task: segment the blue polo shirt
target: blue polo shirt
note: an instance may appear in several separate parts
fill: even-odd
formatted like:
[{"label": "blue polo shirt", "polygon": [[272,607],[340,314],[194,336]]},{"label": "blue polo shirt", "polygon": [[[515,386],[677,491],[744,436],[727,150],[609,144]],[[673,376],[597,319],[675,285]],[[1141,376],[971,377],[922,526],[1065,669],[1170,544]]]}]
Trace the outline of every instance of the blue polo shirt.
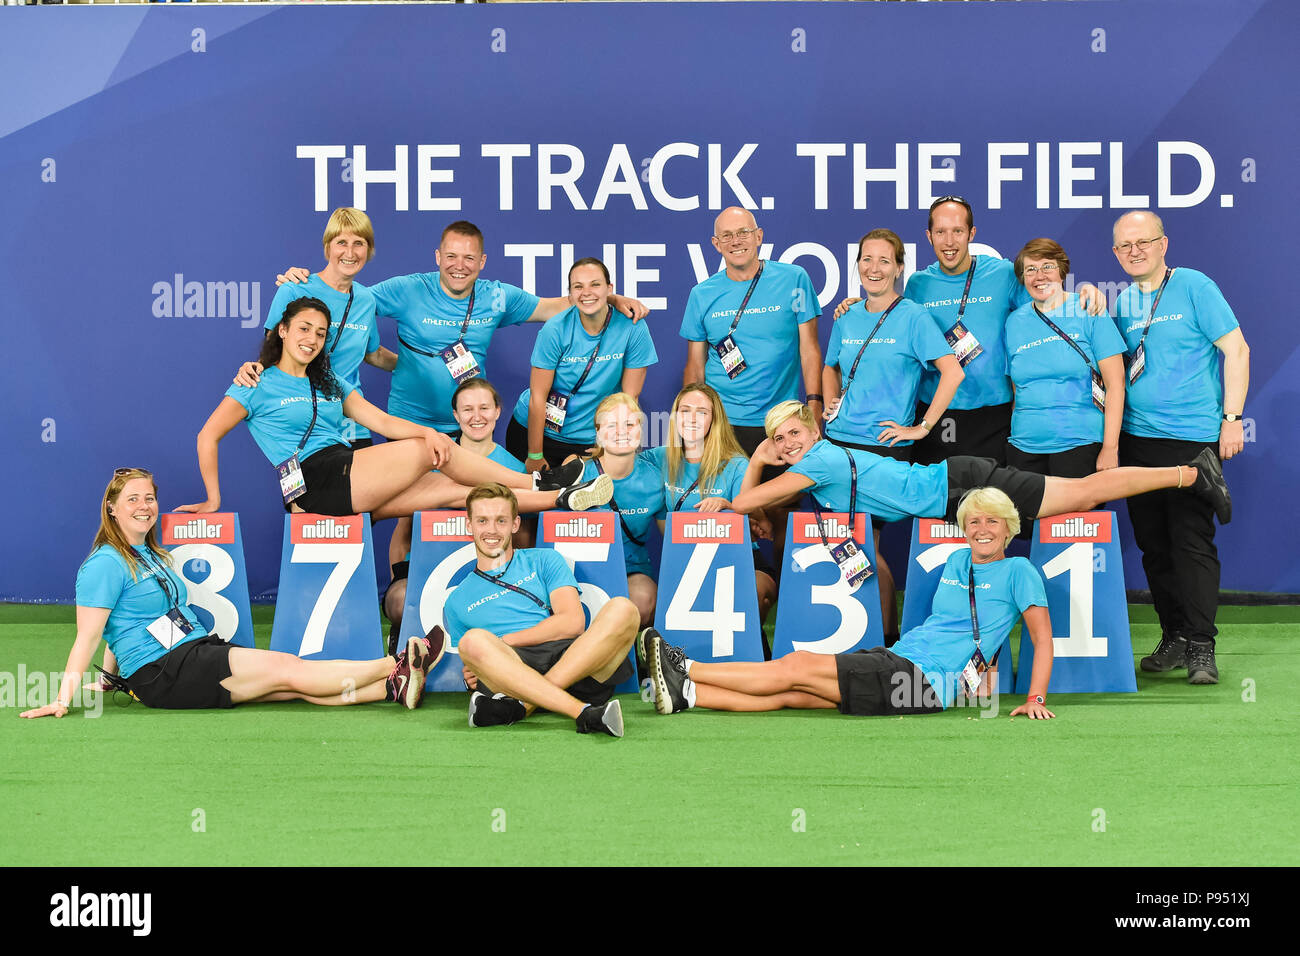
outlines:
[{"label": "blue polo shirt", "polygon": [[[977,337],[983,352],[964,366],[965,377],[950,404],[950,409],[961,410],[1004,404],[1013,400],[1006,372],[1004,329],[1008,314],[1030,298],[1015,276],[1013,262],[986,255],[975,256],[975,272],[961,323]],[[950,330],[956,322],[966,279],[966,271],[951,277],[936,263],[910,276],[904,295],[925,307],[934,317],[943,331]],[[932,402],[938,382],[938,372],[928,371],[923,377],[919,392],[920,402]]]},{"label": "blue polo shirt", "polygon": [[768,410],[780,402],[798,398],[801,370],[799,358],[799,326],[819,317],[821,308],[810,278],[801,266],[767,260],[733,337],[747,366],[734,380],[728,377],[713,346],[724,339],[753,280],[730,280],[724,269],[698,284],[691,290],[680,329],[681,336],[689,341],[706,343],[705,382],[718,392],[732,425],[761,426]]}]

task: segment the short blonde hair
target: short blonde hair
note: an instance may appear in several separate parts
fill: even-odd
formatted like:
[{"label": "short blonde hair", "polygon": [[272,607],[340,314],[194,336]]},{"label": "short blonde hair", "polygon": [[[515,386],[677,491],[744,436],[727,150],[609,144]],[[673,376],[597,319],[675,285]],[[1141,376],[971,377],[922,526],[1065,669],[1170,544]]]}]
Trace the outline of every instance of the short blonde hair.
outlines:
[{"label": "short blonde hair", "polygon": [[771,438],[776,430],[789,418],[797,416],[804,426],[815,432],[819,431],[815,418],[807,405],[793,400],[788,400],[777,405],[770,409],[765,418],[764,427],[767,436]]},{"label": "short blonde hair", "polygon": [[1020,516],[1012,500],[1001,490],[991,487],[971,489],[963,495],[959,503],[956,515],[959,526],[964,530],[967,517],[975,512],[1004,520],[1008,530],[1007,542],[1019,534],[1021,526]]},{"label": "short blonde hair", "polygon": [[489,483],[475,487],[466,497],[465,508],[468,517],[473,517],[473,503],[484,500],[506,500],[510,503],[512,517],[518,517],[518,500],[511,489],[498,483]]},{"label": "short blonde hair", "polygon": [[352,207],[338,207],[330,216],[323,235],[323,246],[327,260],[329,244],[341,234],[350,232],[367,241],[367,263],[373,258],[375,247],[373,226],[367,214],[362,210]]}]

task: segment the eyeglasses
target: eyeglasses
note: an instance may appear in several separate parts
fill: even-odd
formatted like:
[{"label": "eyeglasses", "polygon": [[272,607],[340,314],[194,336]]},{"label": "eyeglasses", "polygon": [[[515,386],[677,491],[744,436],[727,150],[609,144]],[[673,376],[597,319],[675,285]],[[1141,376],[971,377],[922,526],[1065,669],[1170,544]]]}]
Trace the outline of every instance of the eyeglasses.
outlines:
[{"label": "eyeglasses", "polygon": [[1119,243],[1114,246],[1115,250],[1122,255],[1126,255],[1135,250],[1139,252],[1145,252],[1148,247],[1164,238],[1163,235],[1155,238],[1140,240],[1133,242],[1127,242]]},{"label": "eyeglasses", "polygon": [[1025,276],[1032,277],[1040,272],[1046,275],[1054,274],[1059,272],[1059,267],[1057,263],[1053,262],[1047,262],[1040,266],[1025,266],[1022,271]]},{"label": "eyeglasses", "polygon": [[938,206],[947,202],[954,202],[963,205],[969,209],[971,204],[963,197],[956,195],[947,195],[938,198],[933,201],[930,206],[930,211],[932,211]]},{"label": "eyeglasses", "polygon": [[735,239],[746,240],[760,230],[756,228],[750,228],[746,227],[735,231],[726,231],[713,237],[720,242],[725,243],[730,242]]}]

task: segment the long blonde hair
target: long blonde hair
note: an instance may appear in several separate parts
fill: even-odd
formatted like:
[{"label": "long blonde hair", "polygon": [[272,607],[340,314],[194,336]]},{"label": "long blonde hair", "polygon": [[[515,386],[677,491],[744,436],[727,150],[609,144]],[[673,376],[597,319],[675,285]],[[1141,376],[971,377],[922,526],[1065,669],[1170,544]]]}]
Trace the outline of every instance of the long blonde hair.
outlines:
[{"label": "long blonde hair", "polygon": [[712,424],[704,442],[704,448],[699,467],[699,485],[701,489],[709,488],[730,460],[736,457],[746,457],[736,438],[723,407],[720,396],[713,388],[702,382],[684,385],[673,401],[669,422],[669,438],[666,451],[667,477],[671,482],[679,482],[684,458],[684,444],[678,432],[676,416],[682,398],[692,392],[698,392],[707,398],[712,408]]},{"label": "long blonde hair", "polygon": [[[149,480],[157,497],[157,486],[154,477],[149,471],[139,468],[117,468],[106,488],[101,503],[101,523],[92,545],[91,554],[104,545],[112,546],[121,556],[127,565],[133,580],[138,580],[142,562],[110,512],[110,506],[121,494],[125,485],[132,480],[141,478]],[[146,534],[145,544],[154,555],[167,566],[171,566],[170,556],[158,543],[155,524]]]}]

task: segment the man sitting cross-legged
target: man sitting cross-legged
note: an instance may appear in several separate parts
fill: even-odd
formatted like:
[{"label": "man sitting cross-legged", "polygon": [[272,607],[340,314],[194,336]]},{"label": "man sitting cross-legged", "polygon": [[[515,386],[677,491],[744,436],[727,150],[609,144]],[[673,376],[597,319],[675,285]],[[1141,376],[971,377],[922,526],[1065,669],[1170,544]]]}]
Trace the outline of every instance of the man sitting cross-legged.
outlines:
[{"label": "man sitting cross-legged", "polygon": [[562,556],[550,549],[513,549],[512,536],[519,528],[517,501],[507,487],[490,484],[477,487],[467,496],[466,506],[477,559],[476,568],[449,596],[444,607],[445,626],[457,643],[470,692],[469,725],[479,727],[516,723],[538,707],[574,717],[578,732],[624,736],[620,701],[611,698],[614,688],[633,673],[628,654],[636,635],[641,615],[628,598],[612,597],[586,628],[577,582]]}]

